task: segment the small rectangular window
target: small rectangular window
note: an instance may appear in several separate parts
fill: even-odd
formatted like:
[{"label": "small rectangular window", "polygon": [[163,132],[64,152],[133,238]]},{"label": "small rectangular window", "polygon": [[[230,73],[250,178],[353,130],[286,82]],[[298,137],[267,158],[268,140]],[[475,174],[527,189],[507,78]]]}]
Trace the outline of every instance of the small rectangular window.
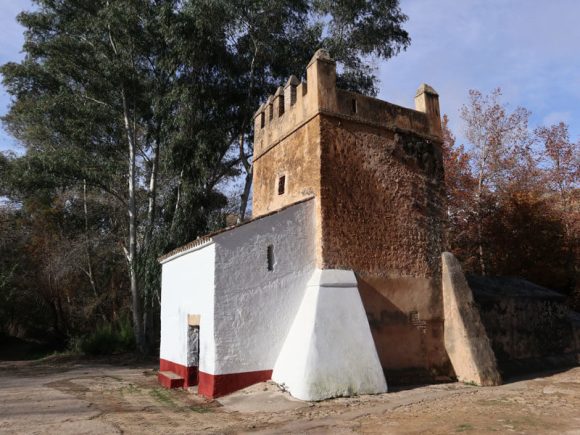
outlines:
[{"label": "small rectangular window", "polygon": [[265,114],[263,111],[260,115],[260,122],[261,128],[264,128],[265,126]]},{"label": "small rectangular window", "polygon": [[267,248],[267,263],[268,271],[273,271],[274,269],[274,258],[273,245],[269,245]]},{"label": "small rectangular window", "polygon": [[280,176],[278,180],[278,195],[283,195],[285,192],[285,175],[281,176]]},{"label": "small rectangular window", "polygon": [[357,101],[356,99],[352,99],[352,114],[357,113]]}]

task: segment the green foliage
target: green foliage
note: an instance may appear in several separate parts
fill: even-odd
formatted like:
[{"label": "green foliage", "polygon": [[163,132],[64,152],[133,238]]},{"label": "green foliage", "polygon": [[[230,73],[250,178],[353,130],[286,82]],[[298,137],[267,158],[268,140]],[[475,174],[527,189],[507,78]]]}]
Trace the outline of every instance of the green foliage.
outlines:
[{"label": "green foliage", "polygon": [[[260,103],[292,74],[302,77],[308,61],[317,48],[327,48],[340,64],[339,81],[345,88],[376,94],[376,80],[367,61],[369,55],[387,59],[408,46],[409,38],[402,26],[406,19],[396,0],[339,1],[275,0],[144,0],[35,0],[35,10],[21,13],[17,19],[25,27],[24,60],[0,66],[4,86],[13,99],[8,113],[2,118],[5,128],[26,147],[24,156],[0,156],[0,194],[8,196],[12,204],[22,209],[22,242],[3,263],[0,272],[0,298],[6,298],[8,307],[15,307],[14,293],[23,288],[51,333],[63,338],[82,334],[95,324],[110,325],[117,313],[131,304],[137,324],[148,330],[151,345],[157,336],[160,293],[158,256],[222,225],[229,202],[224,187],[248,170],[247,159],[251,159],[251,116]],[[118,329],[104,326],[82,341],[89,351],[111,351],[118,343]],[[25,316],[18,310],[11,323],[25,323]],[[128,295],[131,281],[138,297],[133,301]],[[26,280],[16,280],[17,271],[27,270]],[[135,252],[129,252],[132,240],[136,240]],[[139,314],[139,304],[145,308],[145,315]],[[239,154],[239,138],[245,153]],[[133,233],[129,222],[135,222],[136,229]],[[132,161],[129,149],[137,151]],[[127,188],[132,180],[137,189]]]},{"label": "green foliage", "polygon": [[72,339],[69,345],[71,351],[88,355],[109,355],[132,351],[135,349],[135,339],[130,320],[127,318],[113,324],[109,323],[98,325],[95,330],[84,336]]}]

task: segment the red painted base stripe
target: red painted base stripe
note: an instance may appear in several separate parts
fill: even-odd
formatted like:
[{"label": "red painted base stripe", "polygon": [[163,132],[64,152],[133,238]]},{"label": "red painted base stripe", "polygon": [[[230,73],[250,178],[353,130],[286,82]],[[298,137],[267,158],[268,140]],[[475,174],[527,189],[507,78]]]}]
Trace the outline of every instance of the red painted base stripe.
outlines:
[{"label": "red painted base stripe", "polygon": [[163,359],[160,359],[160,371],[170,371],[180,376],[184,379],[183,387],[187,388],[198,384],[198,367],[193,366],[189,367]]},{"label": "red painted base stripe", "polygon": [[260,382],[271,380],[272,370],[265,370],[259,371],[238,373],[214,375],[199,371],[199,381],[198,394],[202,395],[208,398],[214,398],[222,396]]},{"label": "red painted base stripe", "polygon": [[169,389],[173,389],[176,388],[183,387],[184,382],[184,378],[176,378],[176,379],[165,376],[162,372],[158,373],[158,382],[164,387]]}]

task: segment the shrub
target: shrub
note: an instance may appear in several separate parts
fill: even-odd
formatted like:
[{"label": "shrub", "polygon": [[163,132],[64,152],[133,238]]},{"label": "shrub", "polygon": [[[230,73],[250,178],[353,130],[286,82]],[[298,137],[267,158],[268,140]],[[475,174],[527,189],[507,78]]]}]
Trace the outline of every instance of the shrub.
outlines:
[{"label": "shrub", "polygon": [[135,342],[131,323],[129,319],[123,319],[117,322],[101,324],[92,332],[82,337],[73,338],[70,343],[69,348],[74,351],[89,355],[108,355],[135,350]]}]

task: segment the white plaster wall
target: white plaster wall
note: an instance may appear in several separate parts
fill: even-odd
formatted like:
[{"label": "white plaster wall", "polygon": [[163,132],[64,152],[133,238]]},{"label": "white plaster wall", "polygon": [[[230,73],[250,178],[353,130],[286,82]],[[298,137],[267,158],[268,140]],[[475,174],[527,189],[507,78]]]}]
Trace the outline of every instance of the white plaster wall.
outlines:
[{"label": "white plaster wall", "polygon": [[276,382],[283,385],[293,396],[302,400],[320,400],[332,397],[382,393],[387,391],[387,386],[358,289],[354,272],[345,270],[316,270],[309,281],[303,301],[275,365],[272,378]]},{"label": "white plaster wall", "polygon": [[[214,237],[216,247],[215,308],[216,364],[214,374],[220,374],[267,370],[273,369],[276,360],[303,298],[306,284],[315,266],[315,247],[314,200],[308,200],[267,217],[260,219]],[[275,263],[273,272],[267,269],[267,245],[273,245]]]},{"label": "white plaster wall", "polygon": [[175,257],[163,263],[162,268],[161,299],[161,329],[160,358],[176,363],[187,366],[187,346],[188,314],[200,314],[200,370],[206,372],[213,373],[215,357],[214,324],[213,306],[214,294],[215,244],[211,243],[192,251]]}]

